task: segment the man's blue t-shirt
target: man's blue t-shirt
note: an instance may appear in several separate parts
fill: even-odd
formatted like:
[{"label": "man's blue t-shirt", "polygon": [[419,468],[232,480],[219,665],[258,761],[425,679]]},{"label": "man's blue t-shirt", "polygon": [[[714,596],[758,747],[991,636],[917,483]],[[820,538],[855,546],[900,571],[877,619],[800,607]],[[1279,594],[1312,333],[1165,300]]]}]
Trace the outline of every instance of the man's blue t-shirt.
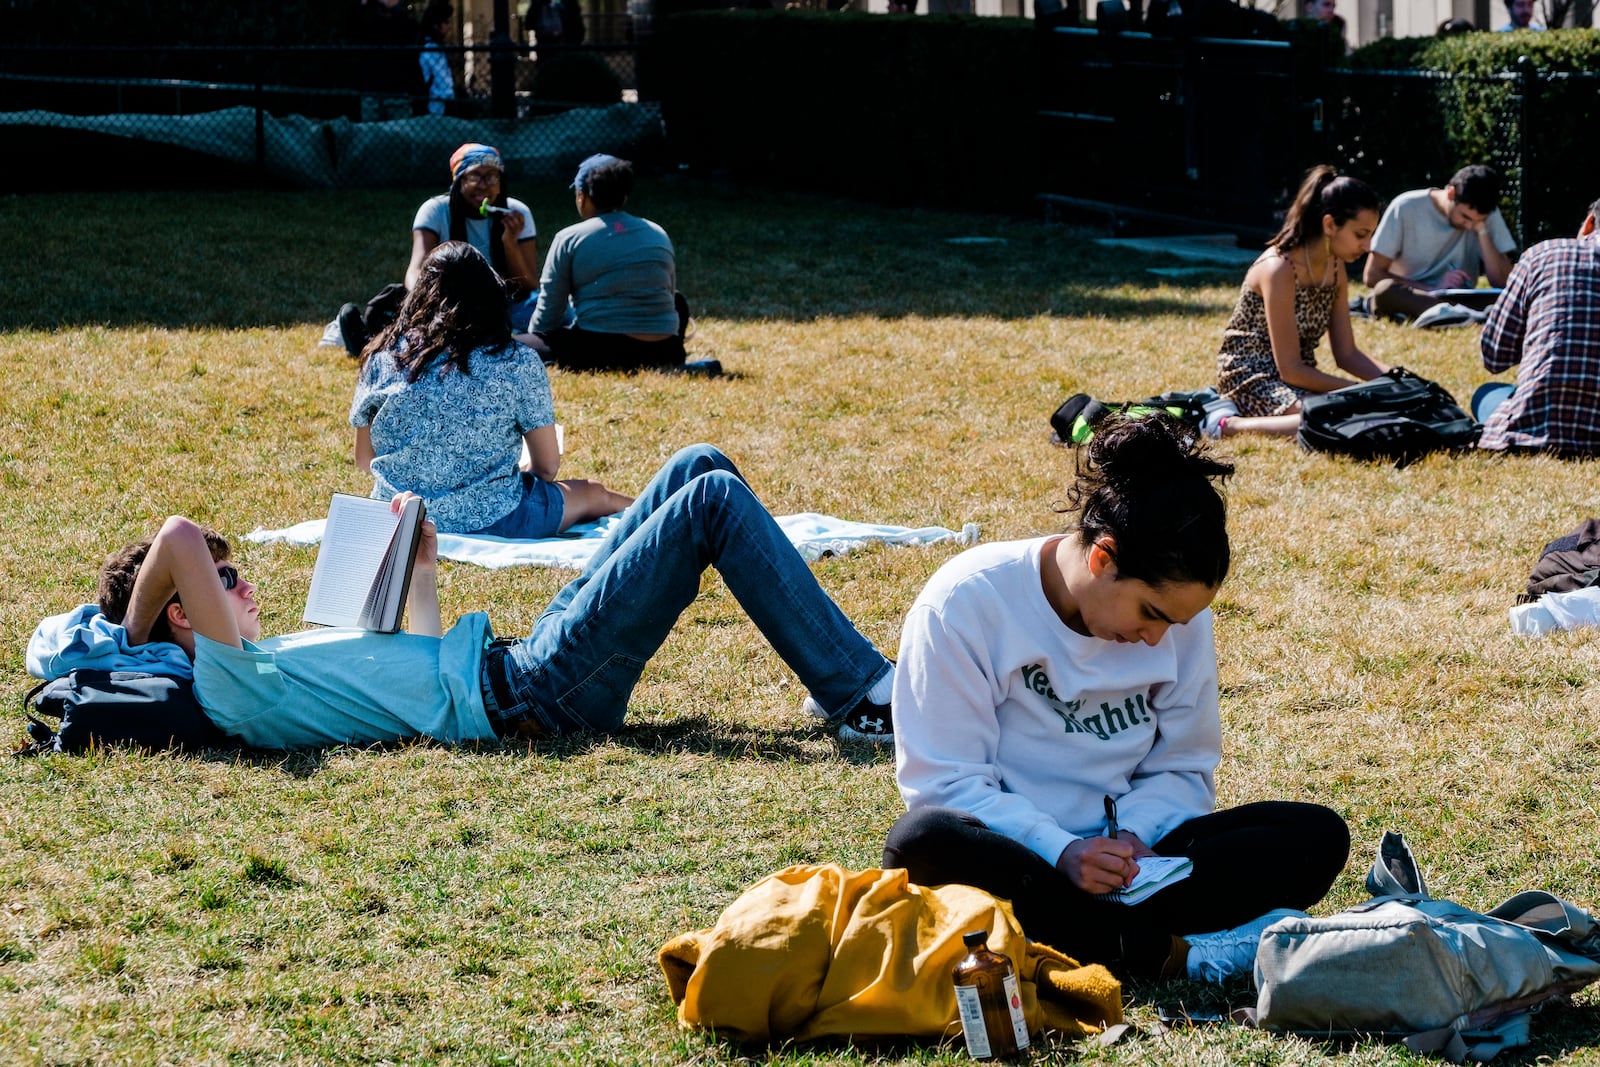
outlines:
[{"label": "man's blue t-shirt", "polygon": [[271,749],[384,742],[422,736],[453,743],[495,739],[482,702],[481,676],[484,651],[492,635],[486,613],[463,616],[443,638],[403,633],[387,634],[348,628],[313,629],[244,645],[240,650],[195,634],[195,695],[216,726],[253,746]]}]

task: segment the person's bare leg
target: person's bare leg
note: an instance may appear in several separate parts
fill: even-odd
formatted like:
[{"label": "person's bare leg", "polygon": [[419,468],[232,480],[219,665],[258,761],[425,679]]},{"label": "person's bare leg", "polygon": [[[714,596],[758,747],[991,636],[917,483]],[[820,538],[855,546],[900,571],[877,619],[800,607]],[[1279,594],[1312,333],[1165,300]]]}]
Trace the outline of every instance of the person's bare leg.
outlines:
[{"label": "person's bare leg", "polygon": [[124,621],[130,644],[147,642],[151,629],[176,591],[193,630],[220,643],[242,648],[238,621],[220,579],[202,528],[182,516],[169,517],[156,536],[139,570]]},{"label": "person's bare leg", "polygon": [[1226,437],[1238,434],[1251,433],[1281,436],[1291,436],[1297,433],[1300,425],[1300,413],[1297,411],[1292,413],[1272,416],[1232,416],[1225,421],[1221,430],[1221,436]]},{"label": "person's bare leg", "polygon": [[633,501],[632,497],[610,490],[599,482],[580,479],[564,479],[554,483],[563,493],[565,505],[561,528],[562,532],[571,526],[625,510]]},{"label": "person's bare leg", "polygon": [[1372,290],[1371,303],[1373,314],[1378,317],[1387,317],[1395,315],[1403,315],[1412,320],[1442,300],[1430,292],[1392,279],[1384,279]]}]

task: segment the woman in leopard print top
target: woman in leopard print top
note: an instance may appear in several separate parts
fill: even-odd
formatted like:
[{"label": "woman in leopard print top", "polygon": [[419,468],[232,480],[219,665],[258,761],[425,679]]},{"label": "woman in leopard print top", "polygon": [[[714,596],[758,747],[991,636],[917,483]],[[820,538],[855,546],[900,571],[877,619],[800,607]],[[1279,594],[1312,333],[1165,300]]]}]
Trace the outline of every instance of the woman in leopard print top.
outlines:
[{"label": "woman in leopard print top", "polygon": [[1388,368],[1356,347],[1348,310],[1346,266],[1367,252],[1379,218],[1379,199],[1371,187],[1355,178],[1339,177],[1325,164],[1307,173],[1280,231],[1246,274],[1237,304],[1226,327],[1218,359],[1218,392],[1235,404],[1240,414],[1221,419],[1218,435],[1245,432],[1292,434],[1298,430],[1301,398],[1352,384],[1349,379],[1322,371],[1316,364],[1316,348],[1325,333],[1338,368],[1365,381],[1381,374]]}]

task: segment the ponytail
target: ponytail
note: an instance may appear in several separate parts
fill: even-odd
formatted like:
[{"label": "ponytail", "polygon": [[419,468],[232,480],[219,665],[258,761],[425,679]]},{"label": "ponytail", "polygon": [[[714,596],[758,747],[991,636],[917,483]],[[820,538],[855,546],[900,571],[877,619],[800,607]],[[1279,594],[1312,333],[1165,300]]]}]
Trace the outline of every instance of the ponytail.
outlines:
[{"label": "ponytail", "polygon": [[1267,244],[1282,253],[1304,246],[1322,234],[1322,218],[1331,215],[1336,226],[1342,226],[1363,211],[1378,212],[1381,203],[1376,193],[1367,183],[1355,178],[1338,175],[1334,167],[1324,164],[1312,168],[1305,176],[1287,212],[1281,229]]}]

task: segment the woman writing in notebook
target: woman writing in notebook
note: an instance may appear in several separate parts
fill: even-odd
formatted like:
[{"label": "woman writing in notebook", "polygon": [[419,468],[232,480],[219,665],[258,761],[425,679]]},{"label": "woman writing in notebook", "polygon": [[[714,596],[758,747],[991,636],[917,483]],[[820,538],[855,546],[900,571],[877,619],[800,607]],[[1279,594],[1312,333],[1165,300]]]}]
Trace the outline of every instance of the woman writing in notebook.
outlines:
[{"label": "woman writing in notebook", "polygon": [[[943,566],[913,604],[903,628],[892,706],[899,786],[908,809],[888,835],[883,866],[906,868],[917,885],[971,884],[1011,901],[1028,937],[1130,977],[1183,977],[1219,981],[1250,971],[1260,930],[1282,910],[1307,908],[1321,899],[1347,860],[1349,835],[1341,816],[1319,805],[1272,801],[1214,811],[1221,735],[1211,604],[1230,565],[1225,505],[1216,485],[1234,469],[1209,455],[1195,433],[1162,416],[1107,420],[1084,450],[1067,500],[1078,521],[1067,533],[970,549]],[[1191,875],[1132,905],[1104,897],[1134,884],[1142,862],[1158,855],[1192,859]]]},{"label": "woman writing in notebook", "polygon": [[579,523],[623,510],[633,499],[593,481],[556,478],[561,461],[550,386],[540,355],[513,339],[507,312],[507,291],[486,258],[465,242],[445,242],[428,254],[397,316],[365,349],[350,414],[356,465],[374,476],[373,497],[386,500],[405,490],[419,495],[440,532],[485,534],[518,539],[543,539]]}]

